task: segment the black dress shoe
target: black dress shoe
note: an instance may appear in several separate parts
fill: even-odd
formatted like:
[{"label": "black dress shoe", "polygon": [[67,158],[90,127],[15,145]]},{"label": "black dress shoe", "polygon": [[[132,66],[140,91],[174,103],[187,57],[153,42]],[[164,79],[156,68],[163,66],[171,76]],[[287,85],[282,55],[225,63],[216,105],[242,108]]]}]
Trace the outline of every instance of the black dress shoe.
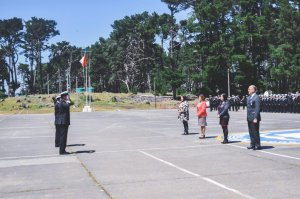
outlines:
[{"label": "black dress shoe", "polygon": [[225,140],[220,143],[224,144],[227,144],[228,142],[228,140]]},{"label": "black dress shoe", "polygon": [[254,149],[256,147],[254,146],[251,146],[247,147],[247,149]]},{"label": "black dress shoe", "polygon": [[260,146],[258,147],[254,147],[253,150],[262,150],[262,147]]}]

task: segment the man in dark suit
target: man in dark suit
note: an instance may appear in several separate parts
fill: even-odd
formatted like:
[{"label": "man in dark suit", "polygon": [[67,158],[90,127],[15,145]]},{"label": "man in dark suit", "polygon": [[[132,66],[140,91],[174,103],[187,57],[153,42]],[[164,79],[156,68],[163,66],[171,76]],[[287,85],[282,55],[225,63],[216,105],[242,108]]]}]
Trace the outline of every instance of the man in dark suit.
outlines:
[{"label": "man in dark suit", "polygon": [[67,140],[68,128],[70,124],[70,116],[69,97],[68,92],[64,92],[62,93],[61,94],[61,100],[58,107],[58,116],[57,114],[56,124],[58,125],[60,138],[59,148],[60,146],[59,153],[60,155],[69,154],[71,153],[66,152],[66,146]]},{"label": "man in dark suit", "polygon": [[256,150],[261,150],[260,140],[259,125],[261,120],[260,111],[260,99],[258,95],[256,93],[257,89],[256,86],[252,85],[250,87],[249,85],[248,92],[249,96],[247,98],[247,118],[249,133],[251,142],[249,147],[246,148]]},{"label": "man in dark suit", "polygon": [[55,147],[59,147],[60,141],[59,131],[59,127],[56,121],[57,121],[58,117],[59,109],[59,105],[61,98],[61,96],[59,95],[57,96],[52,98],[54,103],[55,117],[55,127],[56,131],[55,136]]}]

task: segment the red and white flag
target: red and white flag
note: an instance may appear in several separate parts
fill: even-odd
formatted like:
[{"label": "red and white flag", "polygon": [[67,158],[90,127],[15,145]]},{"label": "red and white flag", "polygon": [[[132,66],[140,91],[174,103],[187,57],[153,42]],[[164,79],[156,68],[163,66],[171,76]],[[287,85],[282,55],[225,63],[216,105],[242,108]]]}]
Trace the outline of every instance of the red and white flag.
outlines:
[{"label": "red and white flag", "polygon": [[85,68],[87,64],[86,54],[83,54],[85,55],[81,58],[80,62],[83,68]]}]

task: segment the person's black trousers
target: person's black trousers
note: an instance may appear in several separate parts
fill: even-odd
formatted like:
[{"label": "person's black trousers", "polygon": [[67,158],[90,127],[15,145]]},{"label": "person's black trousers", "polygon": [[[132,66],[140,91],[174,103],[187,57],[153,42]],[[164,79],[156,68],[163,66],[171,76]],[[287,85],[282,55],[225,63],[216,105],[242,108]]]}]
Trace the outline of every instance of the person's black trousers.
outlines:
[{"label": "person's black trousers", "polygon": [[224,139],[223,141],[228,142],[228,127],[226,126],[222,126],[223,133]]},{"label": "person's black trousers", "polygon": [[67,139],[68,129],[69,125],[59,125],[60,132],[59,130],[60,136],[60,148],[59,153],[62,154],[66,152],[65,149],[66,149]]},{"label": "person's black trousers", "polygon": [[60,139],[59,128],[57,124],[55,126],[56,130],[55,135],[55,147],[59,147],[60,143]]},{"label": "person's black trousers", "polygon": [[259,126],[259,122],[255,123],[251,122],[248,121],[248,126],[251,143],[251,146],[254,147],[261,147],[260,141]]},{"label": "person's black trousers", "polygon": [[185,134],[188,134],[188,121],[183,121],[184,131]]}]

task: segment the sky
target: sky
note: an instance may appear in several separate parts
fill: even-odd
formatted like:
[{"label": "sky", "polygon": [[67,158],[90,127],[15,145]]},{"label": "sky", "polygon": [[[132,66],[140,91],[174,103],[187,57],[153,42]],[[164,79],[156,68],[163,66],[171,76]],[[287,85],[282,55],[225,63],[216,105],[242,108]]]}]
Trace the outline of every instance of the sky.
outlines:
[{"label": "sky", "polygon": [[[159,0],[80,0],[3,0],[1,3],[0,19],[7,19],[15,17],[19,17],[26,21],[31,19],[31,17],[43,18],[49,20],[55,20],[57,23],[57,28],[60,32],[60,34],[49,41],[49,43],[55,43],[61,41],[68,41],[72,45],[84,48],[93,44],[101,37],[108,38],[110,33],[112,30],[111,24],[116,20],[118,20],[128,16],[148,11],[149,13],[156,12],[159,14],[165,13],[169,13],[167,5]],[[176,18],[180,20],[186,18],[188,14],[187,12],[177,13]]]}]

